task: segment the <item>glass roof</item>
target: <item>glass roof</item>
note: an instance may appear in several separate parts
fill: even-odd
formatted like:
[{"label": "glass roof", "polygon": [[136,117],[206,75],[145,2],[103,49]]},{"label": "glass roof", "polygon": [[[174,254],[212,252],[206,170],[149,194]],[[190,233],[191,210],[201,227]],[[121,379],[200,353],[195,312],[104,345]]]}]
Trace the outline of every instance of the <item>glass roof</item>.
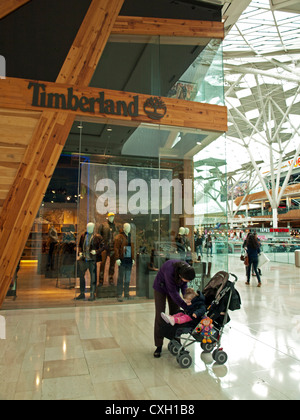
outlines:
[{"label": "glass roof", "polygon": [[[278,53],[288,53],[289,50],[299,50],[300,20],[300,14],[284,12],[277,10],[271,10],[271,8],[269,0],[253,0],[226,37],[224,48],[225,52],[239,51],[240,52],[253,52],[257,55],[265,56],[270,53],[273,55]],[[283,60],[285,61],[291,58],[283,56]]]},{"label": "glass roof", "polygon": [[[259,168],[270,167],[271,163],[275,165],[281,157],[283,161],[293,158],[300,144],[300,91],[299,87],[300,75],[300,14],[274,10],[274,4],[276,0],[253,0],[226,36],[223,47],[224,54],[225,97],[228,109],[229,127],[227,134],[227,172],[241,171],[250,160],[250,153]],[[214,155],[224,140],[222,136],[197,154],[194,160],[199,161]],[[218,168],[225,173],[225,168]]]}]

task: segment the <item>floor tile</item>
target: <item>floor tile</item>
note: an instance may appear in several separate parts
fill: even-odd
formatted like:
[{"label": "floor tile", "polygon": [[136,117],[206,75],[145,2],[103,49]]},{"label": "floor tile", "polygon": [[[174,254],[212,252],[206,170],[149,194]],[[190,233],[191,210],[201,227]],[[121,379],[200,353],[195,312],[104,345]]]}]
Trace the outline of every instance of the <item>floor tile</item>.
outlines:
[{"label": "floor tile", "polygon": [[82,375],[78,376],[74,376],[51,378],[47,379],[43,379],[42,384],[42,391],[41,400],[60,400],[81,399],[86,397],[91,398],[95,398],[94,390],[93,385],[91,379],[89,375]]},{"label": "floor tile", "polygon": [[85,357],[80,359],[57,360],[53,361],[45,361],[43,367],[43,378],[47,379],[52,378],[72,376],[85,375],[89,375],[89,371]]},{"label": "floor tile", "polygon": [[[153,340],[154,302],[150,300],[141,303],[113,305],[88,305],[75,307],[8,310],[1,310],[0,314],[5,317],[7,329],[6,340],[0,340],[0,400],[7,400],[121,400],[163,400],[167,401],[218,400],[300,400],[300,269],[288,264],[269,263],[263,268],[262,287],[257,289],[255,278],[251,279],[250,287],[245,285],[245,270],[238,257],[230,256],[230,268],[239,278],[236,287],[242,298],[242,309],[230,313],[231,321],[224,329],[222,345],[229,358],[224,365],[217,365],[209,352],[204,354],[198,342],[189,347],[192,363],[190,369],[182,369],[167,349],[167,339],[163,348],[162,357],[158,359],[153,358]],[[213,256],[212,272],[218,272],[220,258]]]}]

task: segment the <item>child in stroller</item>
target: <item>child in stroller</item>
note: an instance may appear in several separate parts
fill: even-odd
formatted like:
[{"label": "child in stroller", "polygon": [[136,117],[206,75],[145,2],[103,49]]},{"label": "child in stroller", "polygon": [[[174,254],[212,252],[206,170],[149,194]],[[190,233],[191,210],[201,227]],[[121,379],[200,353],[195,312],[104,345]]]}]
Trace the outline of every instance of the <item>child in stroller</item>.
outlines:
[{"label": "child in stroller", "polygon": [[193,318],[199,322],[206,312],[205,299],[204,295],[200,292],[197,293],[193,288],[187,288],[185,293],[183,297],[184,301],[187,303],[188,307],[186,310],[173,315],[168,315],[162,312],[161,315],[165,322],[173,326],[176,324],[182,324],[187,323],[193,321]]},{"label": "child in stroller", "polygon": [[[227,355],[221,347],[221,338],[223,333],[224,327],[230,320],[228,313],[229,308],[232,311],[240,309],[241,302],[239,294],[235,288],[233,282],[229,281],[229,275],[233,276],[235,282],[237,281],[237,277],[224,271],[220,271],[214,275],[202,292],[205,298],[206,308],[206,316],[212,320],[212,329],[209,341],[204,340],[205,336],[201,332],[199,320],[194,320],[183,325],[176,324],[172,326],[166,323],[163,327],[162,332],[170,341],[168,345],[168,349],[172,355],[177,356],[177,361],[182,368],[187,368],[191,366],[192,362],[192,358],[186,348],[196,342],[200,342],[204,352],[212,352],[213,359],[219,364],[224,364],[227,360]],[[182,343],[180,342],[181,335],[188,335],[187,338],[182,338]]]}]

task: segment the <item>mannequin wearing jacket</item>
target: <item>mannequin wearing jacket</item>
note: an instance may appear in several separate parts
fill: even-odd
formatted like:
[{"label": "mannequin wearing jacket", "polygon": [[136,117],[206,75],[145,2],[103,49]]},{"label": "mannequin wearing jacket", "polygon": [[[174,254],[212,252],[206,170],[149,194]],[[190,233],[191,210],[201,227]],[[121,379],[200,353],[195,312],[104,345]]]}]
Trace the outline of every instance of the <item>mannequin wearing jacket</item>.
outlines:
[{"label": "mannequin wearing jacket", "polygon": [[117,228],[114,222],[115,214],[111,211],[108,216],[106,221],[99,226],[98,232],[102,237],[104,242],[105,248],[102,253],[102,260],[100,268],[99,279],[99,286],[103,285],[104,279],[104,273],[107,257],[111,258],[110,259],[109,266],[109,284],[112,285],[113,281],[114,274],[115,262],[116,261],[114,251],[114,238],[117,233]]},{"label": "mannequin wearing jacket", "polygon": [[177,250],[177,252],[185,256],[186,247],[185,244],[185,229],[184,227],[180,227],[177,235],[175,239]]},{"label": "mannequin wearing jacket", "polygon": [[116,236],[114,244],[114,249],[116,261],[119,267],[119,271],[117,285],[117,295],[118,301],[122,301],[123,289],[125,299],[129,299],[129,289],[130,281],[132,266],[134,263],[134,245],[131,240],[131,234],[130,232],[131,228],[129,223],[125,223],[123,226],[123,231]]},{"label": "mannequin wearing jacket", "polygon": [[50,244],[49,245],[49,249],[48,260],[47,269],[52,270],[53,270],[54,267],[53,254],[55,246],[59,241],[58,235],[53,223],[52,223],[49,229],[48,235]]},{"label": "mannequin wearing jacket", "polygon": [[94,234],[95,224],[93,223],[88,223],[86,232],[81,235],[79,243],[79,251],[78,272],[80,279],[80,295],[74,299],[78,300],[85,299],[85,274],[88,269],[90,273],[91,282],[90,291],[90,298],[87,300],[91,301],[95,300],[96,284],[97,261],[101,261],[101,253],[103,249],[103,241],[101,235],[97,234]]}]

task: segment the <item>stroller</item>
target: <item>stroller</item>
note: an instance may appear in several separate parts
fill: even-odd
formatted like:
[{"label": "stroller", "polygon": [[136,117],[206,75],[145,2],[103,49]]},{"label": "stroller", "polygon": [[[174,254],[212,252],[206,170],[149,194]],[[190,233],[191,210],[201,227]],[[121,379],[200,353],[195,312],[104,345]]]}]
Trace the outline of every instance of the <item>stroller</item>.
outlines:
[{"label": "stroller", "polygon": [[[189,368],[192,363],[192,357],[186,349],[195,342],[201,343],[201,347],[206,354],[213,351],[212,356],[215,362],[222,365],[227,361],[227,355],[221,346],[221,340],[223,333],[224,327],[230,320],[228,310],[235,310],[240,309],[241,303],[240,295],[235,288],[234,283],[238,280],[236,275],[224,271],[220,271],[213,276],[203,291],[205,298],[205,302],[207,310],[206,316],[212,320],[212,327],[210,335],[208,337],[203,333],[203,329],[201,324],[202,320],[196,324],[192,321],[183,326],[177,324],[173,326],[166,324],[162,329],[164,336],[169,339],[168,349],[172,355],[176,356],[177,361],[182,368]],[[183,338],[181,343],[179,339],[182,334],[188,334],[188,338]],[[228,280],[231,275],[234,279],[234,282]]]}]

